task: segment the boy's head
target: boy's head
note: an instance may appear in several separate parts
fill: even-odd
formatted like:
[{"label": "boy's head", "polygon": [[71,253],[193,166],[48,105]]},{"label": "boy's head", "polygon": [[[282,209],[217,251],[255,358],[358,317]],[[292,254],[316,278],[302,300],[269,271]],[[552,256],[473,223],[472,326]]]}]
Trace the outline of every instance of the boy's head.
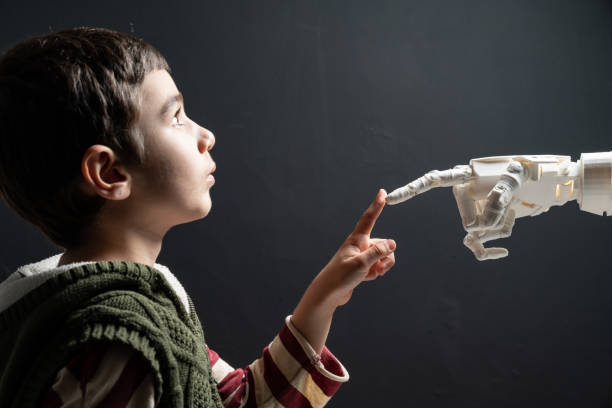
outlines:
[{"label": "boy's head", "polygon": [[[203,181],[215,165],[207,152],[214,143],[214,135],[185,117],[182,100],[166,103],[179,93],[170,76],[167,62],[156,49],[144,41],[129,35],[101,28],[77,28],[44,35],[21,42],[0,56],[0,191],[7,204],[21,216],[38,227],[58,246],[71,249],[80,245],[84,231],[105,207],[123,200],[122,209],[140,207],[150,217],[172,217],[172,205],[199,206],[199,218],[207,213],[210,207],[210,197],[197,204],[184,195],[194,190],[194,180],[182,180],[189,171],[197,172],[198,181]],[[189,220],[183,212],[183,218],[176,216],[169,221],[172,225],[198,218],[194,213]],[[170,108],[162,115],[157,109],[164,106]],[[148,209],[144,205],[154,201],[159,204]],[[212,184],[207,182],[205,194]]]}]

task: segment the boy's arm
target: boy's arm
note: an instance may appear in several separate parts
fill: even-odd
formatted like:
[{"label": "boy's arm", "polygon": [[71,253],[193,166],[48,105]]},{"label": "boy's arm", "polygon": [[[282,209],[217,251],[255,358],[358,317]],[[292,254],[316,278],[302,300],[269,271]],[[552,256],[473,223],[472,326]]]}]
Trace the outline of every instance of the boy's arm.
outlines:
[{"label": "boy's arm", "polygon": [[306,340],[292,324],[288,315],[284,326],[270,344],[264,349],[261,357],[244,368],[234,369],[222,359],[213,350],[208,349],[212,371],[223,405],[227,408],[250,407],[305,407],[320,408],[324,406],[338,389],[342,383],[348,381],[348,374],[342,365],[327,348],[323,348],[322,352],[318,355]]},{"label": "boy's arm", "polygon": [[111,408],[128,407],[151,408],[155,407],[153,376],[147,363],[129,347],[121,344],[101,344],[77,355],[64,367],[58,372],[55,382],[47,391],[43,398],[41,407],[45,408],[80,407],[86,407],[102,406]]},{"label": "boy's arm", "polygon": [[[212,372],[223,404],[226,408],[295,406],[294,401],[302,401],[304,407],[323,408],[342,383],[348,380],[348,374],[340,362],[325,348],[319,356],[293,326],[287,316],[283,328],[270,344],[265,348],[261,357],[243,369],[235,369],[221,359],[217,353],[207,347]],[[155,408],[155,393],[152,373],[147,363],[128,346],[117,344],[101,344],[77,355],[58,372],[55,382],[47,391],[42,400],[41,408],[86,407],[104,406],[111,408],[128,407]]]},{"label": "boy's arm", "polygon": [[386,192],[381,188],[370,206],[363,214],[352,233],[348,237],[330,261],[315,278],[308,288],[297,306],[291,319],[293,324],[312,346],[317,353],[321,353],[328,335],[333,314],[336,308],[347,303],[351,296],[353,289],[363,281],[372,280],[386,273],[395,263],[394,251],[396,247],[394,240],[369,238],[373,227],[385,204]]},{"label": "boy's arm", "polygon": [[370,234],[376,221],[384,206],[386,193],[380,189],[374,201],[362,216],[356,227],[331,260],[312,282],[296,308],[293,316],[287,316],[285,325],[274,339],[264,350],[262,356],[244,369],[235,370],[221,360],[213,351],[209,350],[210,361],[213,366],[213,375],[218,382],[218,389],[224,404],[227,408],[242,407],[294,406],[319,408],[324,406],[348,377],[346,370],[324,345],[330,328],[332,315],[337,306],[347,303],[355,287],[364,280],[371,280],[387,272],[394,264],[395,241],[382,239],[371,239]]}]

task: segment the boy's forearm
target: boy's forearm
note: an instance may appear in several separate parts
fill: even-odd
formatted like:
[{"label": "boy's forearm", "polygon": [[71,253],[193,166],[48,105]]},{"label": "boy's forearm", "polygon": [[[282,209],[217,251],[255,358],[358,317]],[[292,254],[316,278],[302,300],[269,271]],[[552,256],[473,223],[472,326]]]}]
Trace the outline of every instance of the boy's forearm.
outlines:
[{"label": "boy's forearm", "polygon": [[318,355],[321,353],[325,344],[330,328],[333,314],[337,307],[337,303],[332,298],[318,275],[310,285],[295,309],[291,318],[292,323],[309,342]]}]

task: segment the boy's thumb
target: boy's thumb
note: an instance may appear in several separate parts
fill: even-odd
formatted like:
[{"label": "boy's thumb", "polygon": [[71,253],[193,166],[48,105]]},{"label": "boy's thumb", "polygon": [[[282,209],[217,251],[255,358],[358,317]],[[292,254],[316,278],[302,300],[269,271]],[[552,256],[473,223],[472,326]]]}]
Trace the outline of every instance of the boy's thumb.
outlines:
[{"label": "boy's thumb", "polygon": [[395,250],[396,244],[394,240],[389,239],[382,241],[382,240],[377,242],[361,254],[362,259],[368,266],[373,265],[376,261],[389,255]]}]

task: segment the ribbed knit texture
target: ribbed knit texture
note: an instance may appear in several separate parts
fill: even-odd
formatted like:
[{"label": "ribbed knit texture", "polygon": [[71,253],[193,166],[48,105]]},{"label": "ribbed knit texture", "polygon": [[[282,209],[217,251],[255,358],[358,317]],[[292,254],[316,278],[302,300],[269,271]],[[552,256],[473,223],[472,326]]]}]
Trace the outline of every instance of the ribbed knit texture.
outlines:
[{"label": "ribbed knit texture", "polygon": [[191,313],[187,313],[180,300],[160,272],[144,264],[129,262],[110,261],[78,266],[54,276],[0,314],[0,407],[36,407],[45,391],[53,384],[57,372],[78,353],[98,342],[115,342],[129,345],[148,362],[154,372],[157,407],[223,407],[212,375],[203,333],[192,302],[189,298]]}]

